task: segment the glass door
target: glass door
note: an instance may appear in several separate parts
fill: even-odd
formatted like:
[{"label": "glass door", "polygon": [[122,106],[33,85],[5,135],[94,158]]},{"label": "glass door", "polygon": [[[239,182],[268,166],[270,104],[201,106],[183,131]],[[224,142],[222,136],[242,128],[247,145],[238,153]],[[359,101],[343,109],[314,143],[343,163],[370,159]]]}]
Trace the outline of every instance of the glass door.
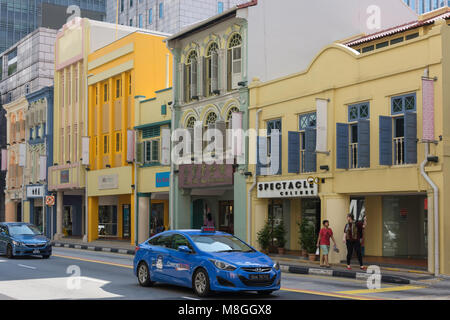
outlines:
[{"label": "glass door", "polygon": [[117,237],[117,206],[99,206],[99,218],[98,231],[100,237]]},{"label": "glass door", "polygon": [[129,239],[131,235],[130,215],[130,205],[126,204],[128,205],[123,205],[122,216],[122,225],[123,227],[122,238],[127,239]]}]

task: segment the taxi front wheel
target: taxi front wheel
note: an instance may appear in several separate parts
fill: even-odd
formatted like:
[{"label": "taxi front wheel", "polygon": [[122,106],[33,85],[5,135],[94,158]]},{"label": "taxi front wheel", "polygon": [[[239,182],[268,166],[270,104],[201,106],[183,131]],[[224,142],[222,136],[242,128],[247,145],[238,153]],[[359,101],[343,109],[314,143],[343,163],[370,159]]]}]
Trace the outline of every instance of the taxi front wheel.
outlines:
[{"label": "taxi front wheel", "polygon": [[150,278],[150,275],[148,267],[146,263],[145,262],[141,262],[138,266],[137,273],[138,281],[141,286],[145,287],[149,287],[153,285],[153,283]]},{"label": "taxi front wheel", "polygon": [[210,293],[210,286],[209,277],[205,269],[198,269],[195,273],[193,277],[193,289],[196,294],[201,297],[205,297],[209,295]]}]

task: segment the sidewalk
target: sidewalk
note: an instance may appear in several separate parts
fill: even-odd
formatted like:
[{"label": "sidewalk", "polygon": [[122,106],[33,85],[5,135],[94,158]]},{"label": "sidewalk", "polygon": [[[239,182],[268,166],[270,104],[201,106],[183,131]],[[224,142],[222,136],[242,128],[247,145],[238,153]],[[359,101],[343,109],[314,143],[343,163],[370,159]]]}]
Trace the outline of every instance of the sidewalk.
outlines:
[{"label": "sidewalk", "polygon": [[[269,254],[273,261],[279,261],[282,272],[297,274],[305,274],[325,276],[348,278],[362,280],[366,280],[371,274],[359,269],[359,265],[352,265],[352,270],[347,270],[345,264],[332,264],[332,268],[321,268],[318,261],[310,261],[302,257],[290,256],[284,256],[273,254]],[[55,247],[60,247],[118,253],[123,254],[134,255],[135,251],[135,246],[131,245],[129,241],[124,241],[98,240],[86,243],[79,239],[73,239],[68,238],[52,242]],[[399,284],[424,284],[420,281],[434,279],[433,275],[427,272],[402,268],[396,268],[379,266],[381,270],[381,282]]]},{"label": "sidewalk", "polygon": [[[320,267],[320,261],[313,261],[300,257],[289,257],[272,254],[268,254],[273,260],[279,262],[283,272],[286,272],[300,274],[306,274],[337,277],[365,280],[372,275],[359,268],[359,264],[352,264],[352,270],[346,270],[346,264],[332,264],[330,268]],[[379,266],[381,271],[381,282],[399,284],[418,284],[422,281],[427,280],[434,279],[434,275],[427,272],[402,268],[396,268]]]}]

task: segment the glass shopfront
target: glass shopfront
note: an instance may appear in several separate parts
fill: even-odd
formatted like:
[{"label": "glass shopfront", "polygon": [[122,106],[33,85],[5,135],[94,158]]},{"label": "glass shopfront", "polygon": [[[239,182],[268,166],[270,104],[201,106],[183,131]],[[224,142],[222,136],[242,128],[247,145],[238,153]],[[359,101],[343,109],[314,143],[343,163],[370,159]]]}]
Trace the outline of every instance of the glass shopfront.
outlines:
[{"label": "glass shopfront", "polygon": [[302,200],[302,221],[314,226],[316,235],[318,236],[321,226],[321,203],[319,198],[305,198],[303,199]]},{"label": "glass shopfront", "polygon": [[164,203],[152,203],[151,205],[151,209],[150,230],[150,234],[151,236],[158,233],[164,231]]},{"label": "glass shopfront", "polygon": [[33,223],[42,233],[43,231],[43,208],[41,207],[34,207],[33,218]]},{"label": "glass shopfront", "polygon": [[383,256],[390,257],[413,259],[427,259],[427,234],[428,226],[426,196],[385,196],[382,201],[383,209]]},{"label": "glass shopfront", "polygon": [[99,206],[98,212],[99,216],[98,227],[98,232],[100,237],[117,237],[117,206]]},{"label": "glass shopfront", "polygon": [[219,230],[225,232],[232,234],[234,234],[234,220],[233,201],[219,201]]}]

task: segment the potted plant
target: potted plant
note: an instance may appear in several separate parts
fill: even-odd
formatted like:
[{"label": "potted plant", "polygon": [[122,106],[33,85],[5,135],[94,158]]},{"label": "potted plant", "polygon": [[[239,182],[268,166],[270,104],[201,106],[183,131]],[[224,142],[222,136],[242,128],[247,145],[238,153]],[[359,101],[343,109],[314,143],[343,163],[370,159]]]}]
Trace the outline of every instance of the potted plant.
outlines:
[{"label": "potted plant", "polygon": [[315,253],[317,248],[316,245],[316,238],[314,226],[313,226],[307,222],[302,222],[300,225],[300,243],[303,249],[307,251],[308,255],[310,261],[315,261],[316,259],[316,255]]},{"label": "potted plant", "polygon": [[271,243],[272,239],[272,229],[270,224],[267,220],[264,226],[257,234],[257,241],[259,245],[264,253],[268,253],[268,249]]},{"label": "potted plant", "polygon": [[278,251],[278,254],[282,254],[281,255],[285,254],[286,236],[286,231],[284,227],[284,224],[283,219],[274,229],[273,235],[276,240],[277,247]]}]

